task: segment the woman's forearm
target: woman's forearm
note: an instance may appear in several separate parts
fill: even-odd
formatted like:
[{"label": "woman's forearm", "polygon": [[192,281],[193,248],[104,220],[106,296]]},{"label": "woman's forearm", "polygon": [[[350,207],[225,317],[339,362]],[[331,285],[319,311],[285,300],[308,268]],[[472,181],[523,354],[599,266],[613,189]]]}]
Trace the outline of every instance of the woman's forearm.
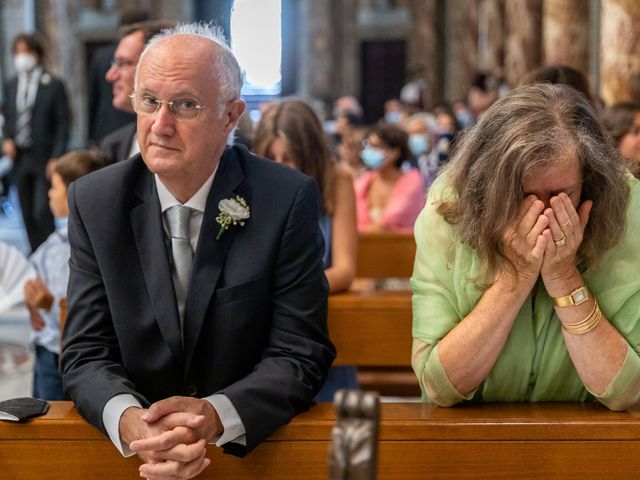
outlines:
[{"label": "woman's forearm", "polygon": [[[595,394],[602,395],[620,370],[625,360],[628,349],[627,341],[611,324],[603,313],[596,311],[596,299],[591,298],[579,305],[556,306],[555,310],[561,323],[565,326],[562,330],[564,339],[572,361],[585,387]],[[586,284],[577,269],[572,269],[567,277],[562,277],[555,280],[547,280],[546,289],[552,298],[563,297]],[[597,322],[591,322],[592,326],[586,333],[573,333],[577,324],[596,317],[597,313]]]},{"label": "woman's forearm", "polygon": [[498,278],[494,284],[486,290],[480,300],[471,312],[439,342],[438,349],[441,364],[452,386],[462,395],[472,391],[488,376],[503,348],[514,321],[533,286],[532,281],[522,282],[515,286],[507,273]]}]

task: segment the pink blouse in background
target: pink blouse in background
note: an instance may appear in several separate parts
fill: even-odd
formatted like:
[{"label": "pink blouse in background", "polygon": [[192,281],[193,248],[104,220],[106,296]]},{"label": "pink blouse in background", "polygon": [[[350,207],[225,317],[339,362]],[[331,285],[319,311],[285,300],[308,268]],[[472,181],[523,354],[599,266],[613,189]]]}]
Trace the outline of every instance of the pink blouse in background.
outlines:
[{"label": "pink blouse in background", "polygon": [[[390,230],[403,231],[412,231],[415,222],[425,203],[425,190],[421,175],[417,169],[411,169],[400,177],[395,183],[391,197],[387,205],[380,213],[380,223]],[[367,193],[374,178],[379,174],[374,170],[362,175],[354,181],[356,197],[357,227],[359,231],[365,230],[372,222],[370,205],[367,197]]]}]

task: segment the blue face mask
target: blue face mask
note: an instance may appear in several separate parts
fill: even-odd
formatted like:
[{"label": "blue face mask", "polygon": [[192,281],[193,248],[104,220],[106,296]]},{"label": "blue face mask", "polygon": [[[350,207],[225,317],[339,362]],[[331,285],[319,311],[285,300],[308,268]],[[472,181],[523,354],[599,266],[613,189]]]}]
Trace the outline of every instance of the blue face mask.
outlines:
[{"label": "blue face mask", "polygon": [[399,123],[401,119],[401,112],[397,111],[390,111],[392,112],[387,112],[385,115],[385,120],[387,123],[394,124]]},{"label": "blue face mask", "polygon": [[365,165],[366,166],[371,169],[375,169],[379,167],[382,163],[384,159],[384,152],[381,150],[370,146],[366,146],[360,153],[360,157]]},{"label": "blue face mask", "polygon": [[56,232],[57,231],[62,229],[66,229],[68,225],[68,217],[60,217],[58,218],[54,218],[54,223]]},{"label": "blue face mask", "polygon": [[411,151],[414,156],[418,156],[426,153],[429,149],[429,141],[426,135],[420,134],[412,134],[409,138],[409,147]]},{"label": "blue face mask", "polygon": [[474,124],[474,118],[473,116],[470,112],[465,110],[461,110],[455,114],[457,122],[463,127],[461,128],[466,128]]}]

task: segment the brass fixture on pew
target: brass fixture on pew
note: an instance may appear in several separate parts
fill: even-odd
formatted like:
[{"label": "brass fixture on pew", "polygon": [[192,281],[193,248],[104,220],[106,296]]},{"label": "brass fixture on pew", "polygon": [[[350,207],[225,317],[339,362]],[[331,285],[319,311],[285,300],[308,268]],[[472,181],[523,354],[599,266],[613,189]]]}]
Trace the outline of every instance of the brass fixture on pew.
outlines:
[{"label": "brass fixture on pew", "polygon": [[329,459],[329,480],[375,480],[377,476],[377,451],[380,409],[379,397],[376,393],[359,390],[349,390],[341,389],[336,392],[334,399],[335,410],[337,419],[331,434],[331,445]]}]

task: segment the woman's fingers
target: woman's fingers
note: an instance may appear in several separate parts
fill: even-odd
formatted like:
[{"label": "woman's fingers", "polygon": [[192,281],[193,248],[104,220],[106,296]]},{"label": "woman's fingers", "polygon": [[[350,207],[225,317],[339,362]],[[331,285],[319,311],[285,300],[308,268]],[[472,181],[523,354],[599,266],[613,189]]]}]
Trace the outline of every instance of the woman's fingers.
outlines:
[{"label": "woman's fingers", "polygon": [[568,196],[564,193],[560,193],[559,195],[551,198],[550,203],[559,224],[565,236],[570,236],[575,230],[576,226],[580,224],[579,217]]},{"label": "woman's fingers", "polygon": [[549,222],[548,218],[544,215],[538,215],[535,223],[525,236],[527,245],[531,248],[535,246],[537,242],[538,238],[547,227]]},{"label": "woman's fingers", "polygon": [[545,210],[544,215],[548,218],[549,222],[549,228],[551,235],[553,241],[557,241],[562,239],[566,237],[565,233],[562,229],[556,217],[553,209],[549,208]]},{"label": "woman's fingers", "polygon": [[578,215],[580,224],[583,232],[584,232],[589,219],[590,212],[593,206],[593,201],[587,200],[581,204],[578,208]]},{"label": "woman's fingers", "polygon": [[549,240],[550,234],[549,229],[544,230],[542,234],[538,235],[536,242],[532,251],[532,255],[534,259],[539,260],[543,259],[547,252],[549,248],[553,248],[553,245],[549,246],[550,243],[553,244],[553,242]]},{"label": "woman's fingers", "polygon": [[544,208],[544,203],[538,200],[534,200],[526,211],[525,215],[521,218],[518,224],[517,229],[518,234],[523,238],[527,236],[531,231],[539,220],[539,218]]}]

